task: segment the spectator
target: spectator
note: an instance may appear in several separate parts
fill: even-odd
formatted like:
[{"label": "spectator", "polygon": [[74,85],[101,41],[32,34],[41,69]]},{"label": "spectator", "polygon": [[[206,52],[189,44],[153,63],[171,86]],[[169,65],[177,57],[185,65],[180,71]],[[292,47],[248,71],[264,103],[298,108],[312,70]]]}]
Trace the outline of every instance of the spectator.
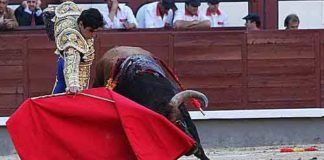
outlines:
[{"label": "spectator", "polygon": [[15,15],[18,22],[19,26],[31,26],[40,25],[44,25],[43,18],[43,13],[41,7],[40,9],[41,1],[39,0],[26,0],[28,1],[23,1],[21,5],[15,10]]},{"label": "spectator", "polygon": [[171,28],[172,26],[172,21],[175,9],[176,11],[177,9],[174,0],[161,0],[159,1],[150,3],[143,6],[141,8],[138,12],[137,17],[136,17],[138,21],[139,25],[139,28]]},{"label": "spectator", "polygon": [[245,27],[246,25],[247,30],[260,30],[261,22],[260,18],[257,14],[253,13],[251,13],[246,16],[242,18],[245,20],[246,20]]},{"label": "spectator", "polygon": [[208,7],[207,8],[205,12],[202,13],[206,13],[206,16],[210,19],[211,25],[211,27],[223,27],[227,25],[228,25],[228,18],[227,14],[223,12],[223,11],[219,9],[219,0],[207,0]]},{"label": "spectator", "polygon": [[289,15],[285,18],[284,25],[286,28],[286,30],[297,30],[299,26],[300,21],[299,20],[298,16],[295,14],[291,14]]},{"label": "spectator", "polygon": [[116,29],[123,29],[121,28],[128,29],[132,29],[136,28],[137,24],[136,18],[135,17],[132,11],[129,7],[124,5],[120,5],[118,2],[118,0],[106,0],[107,2],[108,11],[108,15],[104,15],[104,19],[106,23],[105,28]]},{"label": "spectator", "polygon": [[17,28],[18,24],[16,19],[14,15],[14,11],[11,9],[7,7],[8,3],[8,0],[0,0],[0,30],[6,30],[13,29]]},{"label": "spectator", "polygon": [[210,28],[211,24],[209,19],[201,12],[199,12],[200,0],[186,0],[184,9],[180,10],[178,10],[175,12],[174,23],[175,28],[182,28],[186,29],[191,28]]}]

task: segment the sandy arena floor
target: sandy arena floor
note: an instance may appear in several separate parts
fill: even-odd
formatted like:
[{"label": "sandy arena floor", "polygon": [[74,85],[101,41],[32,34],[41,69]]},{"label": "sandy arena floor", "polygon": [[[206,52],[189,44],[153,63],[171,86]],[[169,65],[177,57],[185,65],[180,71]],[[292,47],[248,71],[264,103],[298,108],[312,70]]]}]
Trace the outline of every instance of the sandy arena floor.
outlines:
[{"label": "sandy arena floor", "polygon": [[[317,144],[313,145],[309,145],[287,146],[274,146],[254,147],[232,148],[214,148],[206,149],[207,154],[211,160],[324,160],[324,144]],[[298,152],[281,153],[279,148],[287,147],[291,147],[306,148],[314,146],[318,149],[318,151]],[[0,160],[20,160],[17,155],[11,155],[9,156],[0,156]],[[178,160],[197,160],[193,155],[188,157],[183,157]]]},{"label": "sandy arena floor", "polygon": [[[315,144],[313,145],[308,145],[286,146],[274,146],[254,147],[232,148],[224,148],[206,149],[207,154],[210,159],[213,160],[324,160],[324,144]],[[280,152],[280,148],[287,147],[291,147],[306,148],[311,147],[314,146],[318,149],[318,151],[298,152],[294,152],[282,153]],[[183,157],[179,159],[181,160],[196,160],[196,158],[192,156],[188,157]]]}]

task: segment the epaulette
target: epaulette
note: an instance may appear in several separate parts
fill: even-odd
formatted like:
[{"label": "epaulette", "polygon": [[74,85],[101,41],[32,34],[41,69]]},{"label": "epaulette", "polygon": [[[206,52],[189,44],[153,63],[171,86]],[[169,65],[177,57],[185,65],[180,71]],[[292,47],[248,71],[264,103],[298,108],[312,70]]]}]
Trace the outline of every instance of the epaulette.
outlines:
[{"label": "epaulette", "polygon": [[57,36],[56,41],[57,46],[58,50],[62,51],[70,47],[72,47],[84,54],[88,53],[89,51],[89,47],[86,40],[84,38],[79,31],[76,30],[71,28],[68,28],[64,30]]},{"label": "epaulette", "polygon": [[70,28],[77,30],[78,30],[78,28],[77,19],[75,17],[69,16],[63,19],[64,20],[58,21],[56,22],[54,28],[55,32],[53,33],[55,33],[55,37],[56,37],[64,31],[65,29]]},{"label": "epaulette", "polygon": [[81,9],[77,6],[78,5],[70,1],[66,1],[68,2],[65,2],[56,7],[55,12],[56,17],[59,18],[65,17],[68,16],[78,16],[82,13]]},{"label": "epaulette", "polygon": [[42,11],[45,12],[55,12],[55,8],[57,7],[51,6],[46,8]]}]

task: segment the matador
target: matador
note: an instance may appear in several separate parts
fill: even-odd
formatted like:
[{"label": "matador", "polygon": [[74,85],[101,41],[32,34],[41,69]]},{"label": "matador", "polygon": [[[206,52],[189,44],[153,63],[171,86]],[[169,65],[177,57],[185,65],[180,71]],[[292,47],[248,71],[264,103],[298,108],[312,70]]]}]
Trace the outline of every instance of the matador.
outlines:
[{"label": "matador", "polygon": [[[52,92],[53,94],[65,92],[65,91],[74,93],[88,88],[90,76],[90,68],[94,58],[94,37],[97,29],[103,26],[103,19],[101,13],[96,9],[92,8],[82,11],[76,4],[71,1],[67,1],[54,8],[49,8],[45,10],[45,19],[47,14],[54,11],[55,15],[51,20],[54,26],[53,31],[54,31],[53,35],[57,48],[55,52],[59,57],[57,63],[57,67],[56,82]],[[47,28],[51,28],[51,25],[46,24]]]}]

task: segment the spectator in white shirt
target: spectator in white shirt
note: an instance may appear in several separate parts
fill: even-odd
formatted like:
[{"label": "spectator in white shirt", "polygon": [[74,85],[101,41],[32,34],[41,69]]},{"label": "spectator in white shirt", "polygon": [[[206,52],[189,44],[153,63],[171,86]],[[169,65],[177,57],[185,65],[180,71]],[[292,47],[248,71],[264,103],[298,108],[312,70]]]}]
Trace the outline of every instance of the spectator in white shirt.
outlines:
[{"label": "spectator in white shirt", "polygon": [[175,28],[180,29],[202,28],[207,29],[205,28],[210,28],[211,24],[209,18],[204,14],[198,10],[199,7],[201,3],[200,4],[200,0],[186,0],[184,9],[180,10],[178,10],[175,12],[174,23]]},{"label": "spectator in white shirt", "polygon": [[207,0],[208,7],[207,7],[205,12],[207,17],[210,19],[211,23],[211,27],[223,27],[227,25],[228,25],[228,18],[227,14],[223,12],[223,11],[219,9],[219,0]]},{"label": "spectator in white shirt", "polygon": [[127,29],[127,30],[136,28],[137,24],[137,23],[136,19],[132,11],[128,6],[119,4],[118,0],[105,0],[107,1],[108,15],[103,15],[104,19],[106,23],[105,28],[114,29]]},{"label": "spectator in white shirt", "polygon": [[150,3],[143,6],[142,7],[138,12],[137,17],[138,23],[139,28],[171,28],[172,26],[172,22],[174,10],[178,9],[177,8],[175,4],[174,0],[161,0],[159,1]]}]

